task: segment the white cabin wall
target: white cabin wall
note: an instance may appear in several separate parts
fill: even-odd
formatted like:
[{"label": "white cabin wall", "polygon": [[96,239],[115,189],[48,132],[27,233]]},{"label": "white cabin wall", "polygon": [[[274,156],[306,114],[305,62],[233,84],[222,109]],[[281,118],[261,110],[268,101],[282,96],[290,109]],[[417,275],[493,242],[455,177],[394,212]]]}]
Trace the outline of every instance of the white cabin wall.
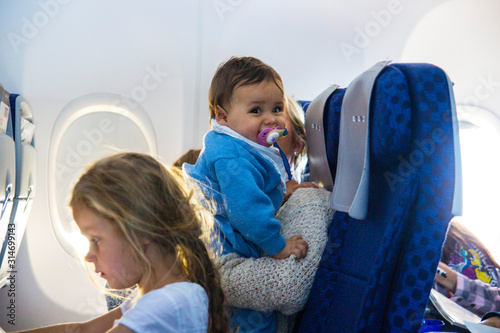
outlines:
[{"label": "white cabin wall", "polygon": [[[377,62],[384,60],[401,61],[408,39],[421,19],[436,8],[450,1],[436,1],[380,0],[372,1],[358,0],[347,2],[314,0],[310,1],[294,0],[271,1],[261,0],[246,1],[238,0],[203,1],[201,63],[201,80],[199,118],[200,127],[198,143],[208,128],[208,111],[207,92],[212,77],[218,65],[233,55],[240,56],[250,55],[258,57],[276,69],[284,81],[285,91],[298,99],[311,100],[332,83],[345,88],[353,78]],[[413,61],[424,61],[418,56],[414,57],[406,56]],[[429,36],[440,33],[438,31],[429,32]]]},{"label": "white cabin wall", "polygon": [[[479,0],[473,3],[465,15],[455,9],[467,5],[465,0],[434,1],[384,0],[327,1],[319,0],[183,0],[125,0],[0,0],[0,81],[9,91],[22,94],[31,105],[37,127],[36,142],[39,163],[37,191],[26,234],[18,256],[16,288],[16,327],[10,326],[4,313],[10,299],[5,288],[0,291],[0,326],[8,330],[22,329],[64,321],[84,320],[104,311],[104,297],[94,287],[81,265],[62,250],[53,233],[48,206],[46,178],[50,135],[57,116],[68,103],[81,96],[97,92],[130,95],[141,90],[150,71],[158,70],[161,74],[156,88],[146,90],[147,94],[137,99],[155,126],[159,155],[164,162],[171,163],[187,149],[201,147],[202,137],[209,127],[207,94],[211,79],[218,65],[232,56],[253,55],[274,67],[282,77],[287,92],[299,99],[312,99],[329,85],[335,83],[345,87],[357,75],[378,61],[389,59],[394,61],[431,62],[443,68],[456,84],[457,100],[462,100],[475,91],[479,75],[492,75],[500,80],[498,44],[495,39],[500,25],[493,18],[500,8],[495,0]],[[44,12],[49,20],[15,47],[9,38],[13,33],[23,37],[23,26],[43,17]],[[479,101],[496,109],[498,94],[496,90],[489,99]],[[48,3],[58,3],[58,8],[46,9]],[[441,20],[454,23],[440,25]]]},{"label": "white cabin wall", "polygon": [[[475,104],[487,108],[500,115],[500,64],[498,60],[500,56],[500,44],[495,41],[500,32],[500,25],[496,14],[500,9],[500,3],[493,0],[482,0],[472,3],[465,0],[456,0],[443,3],[427,13],[413,28],[406,43],[402,57],[402,61],[411,61],[416,58],[420,61],[430,62],[442,67],[447,72],[451,79],[455,83],[454,88],[457,104]],[[482,85],[485,80],[495,83],[486,86],[482,89],[477,87]]]}]

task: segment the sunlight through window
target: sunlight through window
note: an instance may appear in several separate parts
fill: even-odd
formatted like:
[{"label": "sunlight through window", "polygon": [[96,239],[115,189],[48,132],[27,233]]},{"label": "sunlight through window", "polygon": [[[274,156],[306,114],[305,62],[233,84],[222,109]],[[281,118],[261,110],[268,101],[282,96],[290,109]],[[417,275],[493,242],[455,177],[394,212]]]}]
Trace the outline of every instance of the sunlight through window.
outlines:
[{"label": "sunlight through window", "polygon": [[482,108],[467,106],[456,106],[460,125],[460,140],[462,159],[463,181],[463,216],[458,220],[480,238],[497,260],[500,259],[500,220],[498,210],[500,203],[500,120],[491,112]]}]

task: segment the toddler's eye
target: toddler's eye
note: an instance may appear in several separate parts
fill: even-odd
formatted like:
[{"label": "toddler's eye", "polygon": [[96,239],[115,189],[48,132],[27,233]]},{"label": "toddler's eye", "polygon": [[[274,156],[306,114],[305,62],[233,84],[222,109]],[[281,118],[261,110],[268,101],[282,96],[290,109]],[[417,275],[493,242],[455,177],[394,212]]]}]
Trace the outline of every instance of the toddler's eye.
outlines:
[{"label": "toddler's eye", "polygon": [[261,110],[259,109],[254,109],[249,112],[256,114],[262,113],[261,112]]},{"label": "toddler's eye", "polygon": [[283,111],[284,110],[280,107],[277,107],[273,109],[273,113],[278,113]]}]

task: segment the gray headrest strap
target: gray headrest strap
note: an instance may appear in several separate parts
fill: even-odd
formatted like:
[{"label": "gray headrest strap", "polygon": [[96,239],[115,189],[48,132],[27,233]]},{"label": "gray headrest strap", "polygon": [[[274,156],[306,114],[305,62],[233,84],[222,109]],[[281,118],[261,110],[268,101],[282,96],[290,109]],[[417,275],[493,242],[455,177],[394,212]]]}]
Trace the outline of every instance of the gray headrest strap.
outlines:
[{"label": "gray headrest strap", "polygon": [[327,158],[326,151],[324,130],[323,123],[323,113],[326,101],[331,94],[338,88],[338,85],[331,85],[310,103],[305,116],[306,138],[310,172],[310,181],[314,182],[332,192],[333,187],[333,183]]},{"label": "gray headrest strap", "polygon": [[451,111],[452,125],[454,145],[455,169],[454,195],[453,200],[452,209],[451,213],[456,216],[462,215],[462,176],[461,159],[461,155],[459,139],[459,130],[456,109],[456,107],[453,89],[453,85],[448,76],[446,75],[448,83],[450,100],[451,104]]},{"label": "gray headrest strap", "polygon": [[368,206],[369,156],[369,112],[372,89],[377,76],[391,61],[385,61],[378,63],[354,79],[347,88],[342,105],[340,126],[338,159],[335,183],[331,197],[330,206],[335,209],[342,212],[348,212],[351,217],[362,220],[366,218]]}]

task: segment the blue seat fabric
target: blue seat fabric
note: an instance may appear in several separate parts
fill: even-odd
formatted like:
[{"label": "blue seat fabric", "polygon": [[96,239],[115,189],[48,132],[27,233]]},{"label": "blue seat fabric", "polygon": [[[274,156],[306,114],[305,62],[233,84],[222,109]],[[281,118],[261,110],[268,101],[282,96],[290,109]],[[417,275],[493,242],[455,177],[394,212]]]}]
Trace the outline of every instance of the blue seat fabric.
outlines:
[{"label": "blue seat fabric", "polygon": [[[307,305],[296,322],[294,332],[418,332],[425,311],[451,214],[454,186],[454,152],[450,94],[446,75],[440,68],[427,64],[391,64],[384,69],[377,79],[372,94],[370,112],[370,160],[369,211],[366,220],[356,220],[341,212],[336,212],[329,230],[329,238],[319,266]],[[346,89],[337,89],[327,101],[324,112],[324,127],[328,162],[333,179],[336,173],[341,105]]]}]

